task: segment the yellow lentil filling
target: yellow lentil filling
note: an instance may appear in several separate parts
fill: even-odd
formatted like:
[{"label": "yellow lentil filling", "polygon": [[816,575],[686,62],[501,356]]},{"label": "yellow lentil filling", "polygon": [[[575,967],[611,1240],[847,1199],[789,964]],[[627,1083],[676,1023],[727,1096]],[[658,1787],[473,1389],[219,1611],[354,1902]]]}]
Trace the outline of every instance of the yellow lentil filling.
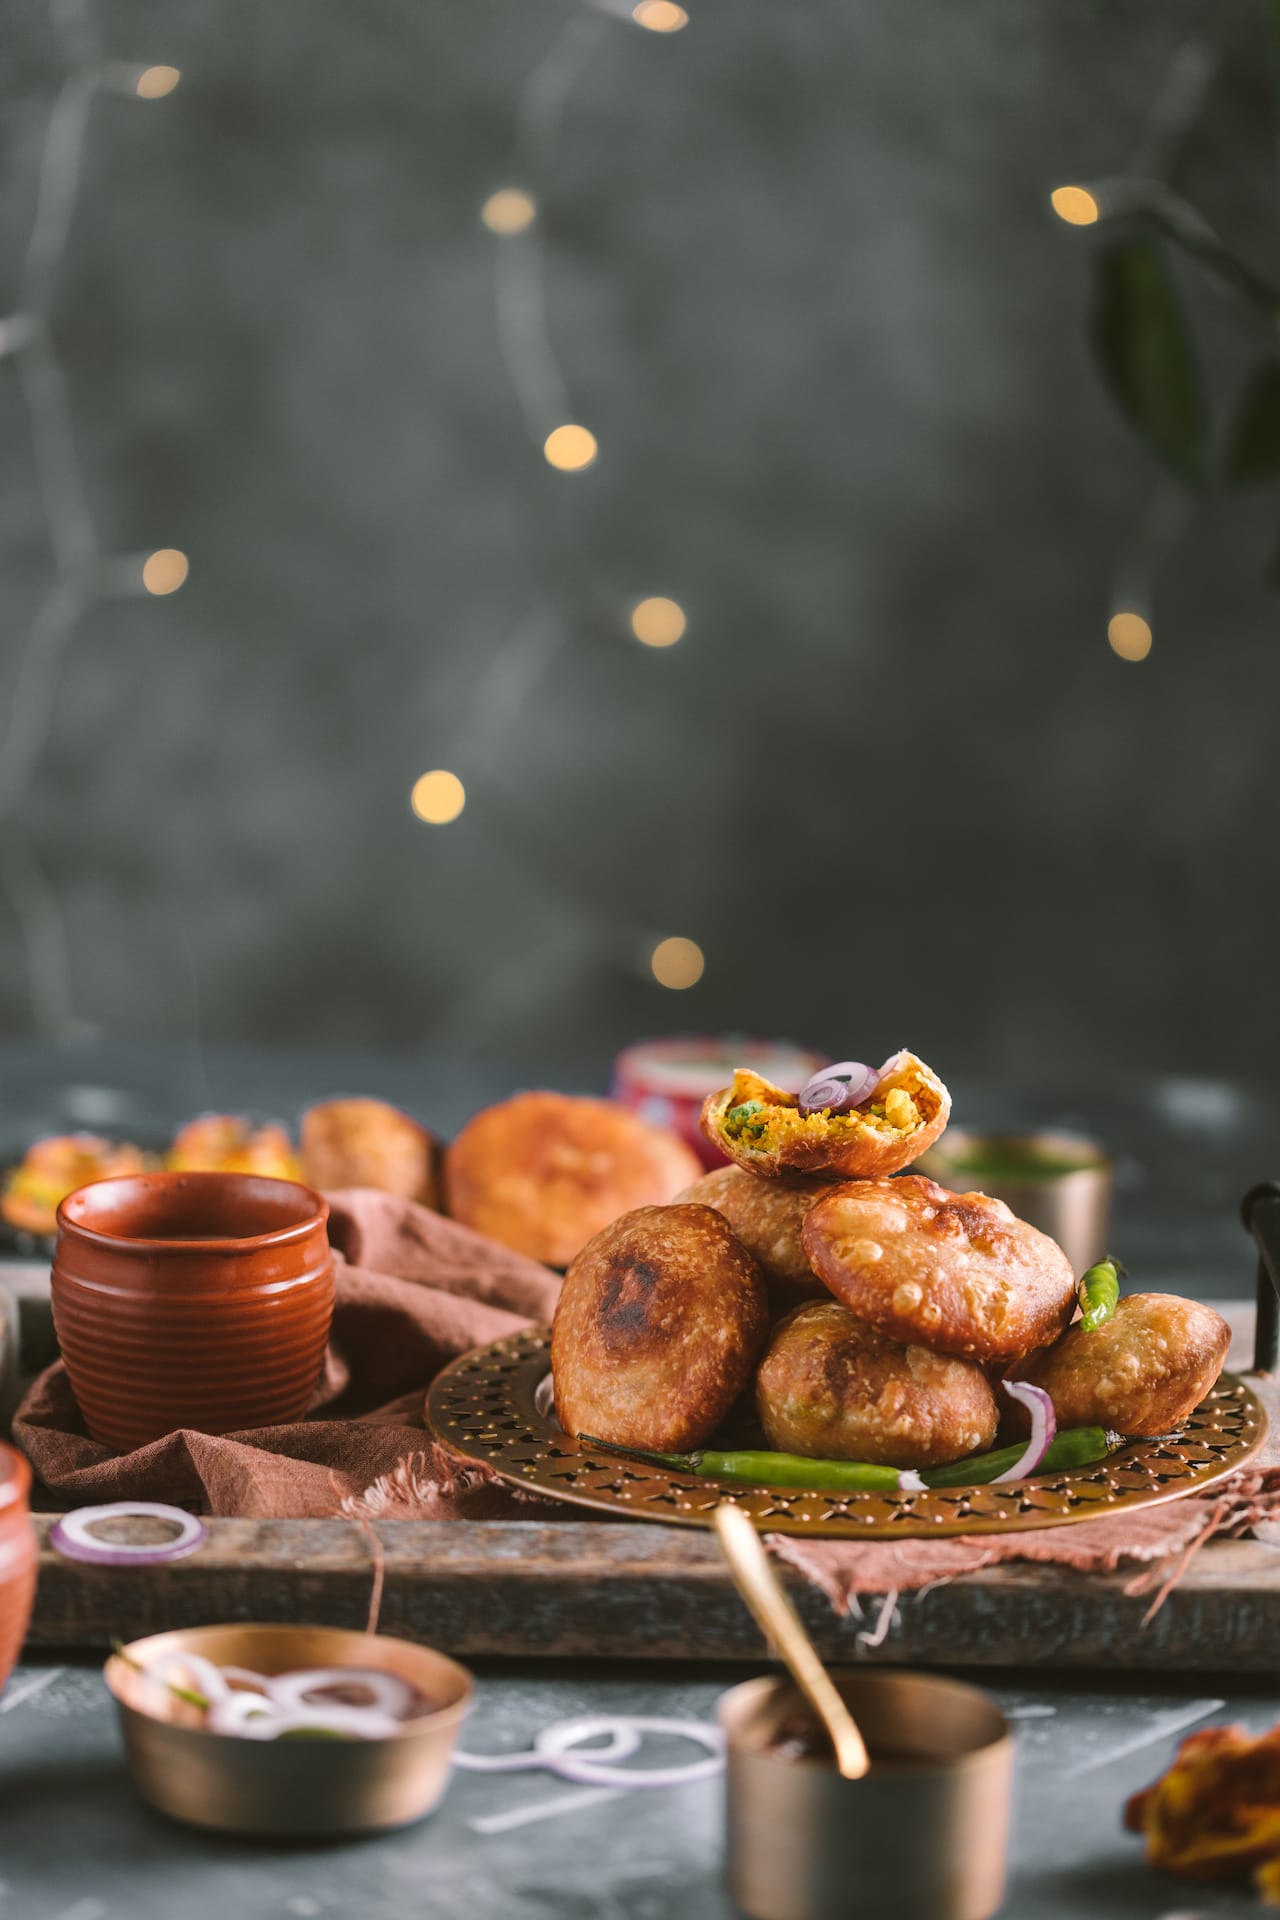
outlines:
[{"label": "yellow lentil filling", "polygon": [[[723,1121],[726,1136],[754,1151],[775,1152],[784,1142],[804,1137],[853,1135],[870,1130],[877,1133],[906,1134],[922,1125],[927,1117],[910,1093],[903,1087],[891,1086],[862,1105],[843,1114],[824,1109],[802,1116],[795,1103],[786,1105],[756,1097],[754,1077],[737,1074],[733,1084],[733,1098]],[[927,1098],[927,1089],[916,1090]]]}]

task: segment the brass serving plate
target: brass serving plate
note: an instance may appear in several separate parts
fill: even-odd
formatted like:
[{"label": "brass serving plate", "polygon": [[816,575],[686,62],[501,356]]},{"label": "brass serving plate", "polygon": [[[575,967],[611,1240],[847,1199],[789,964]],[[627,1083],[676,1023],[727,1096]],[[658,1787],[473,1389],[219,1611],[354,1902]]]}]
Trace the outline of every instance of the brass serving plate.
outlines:
[{"label": "brass serving plate", "polygon": [[1007,1485],[930,1490],[920,1493],[834,1495],[804,1490],[760,1488],[673,1472],[601,1453],[565,1436],[549,1406],[549,1328],[531,1328],[465,1354],[438,1375],[427,1393],[426,1414],[432,1432],[452,1452],[490,1467],[503,1481],[611,1515],[707,1528],[713,1508],[724,1498],[736,1500],[765,1531],[831,1537],[934,1537],[1034,1530],[1136,1510],[1208,1489],[1238,1470],[1254,1455],[1266,1435],[1267,1415],[1249,1386],[1226,1373],[1178,1434],[1129,1444],[1093,1466]]}]

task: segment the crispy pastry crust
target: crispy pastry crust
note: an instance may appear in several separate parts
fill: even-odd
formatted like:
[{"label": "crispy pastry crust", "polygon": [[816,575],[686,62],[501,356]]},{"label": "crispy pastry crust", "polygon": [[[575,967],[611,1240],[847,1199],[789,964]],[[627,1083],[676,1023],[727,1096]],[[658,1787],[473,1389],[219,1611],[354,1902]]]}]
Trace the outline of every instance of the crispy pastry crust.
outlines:
[{"label": "crispy pastry crust", "polygon": [[240,1172],[293,1181],[302,1179],[301,1166],[286,1128],[274,1122],[258,1126],[235,1115],[205,1114],[187,1123],[176,1133],[164,1163],[170,1170]]},{"label": "crispy pastry crust", "polygon": [[609,1101],[529,1091],[480,1112],[464,1127],[445,1154],[446,1209],[455,1219],[551,1267],[565,1267],[592,1236],[629,1209],[667,1203],[700,1173],[695,1154],[675,1135],[645,1122],[626,1109]]},{"label": "crispy pastry crust", "polygon": [[776,1328],[756,1379],[758,1410],[771,1447],[814,1457],[859,1460],[902,1468],[942,1465],[991,1447],[997,1429],[997,1408],[992,1388],[979,1364],[892,1339],[874,1330],[832,1299],[800,1306]]},{"label": "crispy pastry crust", "polygon": [[568,1434],[587,1433],[628,1447],[679,1451],[707,1442],[747,1383],[769,1327],[765,1286],[758,1266],[719,1213],[700,1205],[647,1206],[628,1213],[595,1236],[570,1265],[556,1310],[551,1349],[557,1417]]},{"label": "crispy pastry crust", "polygon": [[1122,1296],[1111,1319],[1090,1333],[1073,1325],[1054,1346],[1029,1358],[1012,1372],[1049,1391],[1059,1426],[1100,1425],[1132,1436],[1156,1436],[1176,1430],[1214,1386],[1225,1363],[1231,1335],[1227,1322],[1208,1305],[1178,1296],[1144,1294]]},{"label": "crispy pastry crust", "polygon": [[677,1196],[677,1203],[704,1204],[719,1211],[762,1269],[774,1314],[782,1314],[806,1299],[828,1299],[827,1286],[814,1272],[801,1242],[801,1229],[809,1207],[830,1188],[823,1182],[808,1180],[792,1184],[758,1178],[733,1165],[708,1172]]},{"label": "crispy pastry crust", "polygon": [[301,1157],[306,1183],[323,1190],[354,1186],[386,1191],[435,1208],[440,1204],[435,1167],[437,1144],[432,1135],[410,1117],[388,1103],[368,1098],[346,1098],[318,1104],[305,1111],[301,1121]]},{"label": "crispy pastry crust", "polygon": [[[749,1069],[737,1069],[731,1086],[707,1097],[700,1116],[703,1133],[727,1158],[750,1172],[772,1178],[806,1174],[826,1181],[889,1176],[910,1164],[943,1134],[950,1112],[950,1094],[935,1074],[918,1057],[903,1051],[869,1100],[849,1113],[800,1115],[796,1095],[782,1090]],[[759,1102],[757,1110],[744,1117],[738,1111]]]},{"label": "crispy pastry crust", "polygon": [[985,1361],[1016,1359],[1055,1340],[1069,1321],[1075,1302],[1074,1278],[1068,1258],[1053,1240],[1016,1217],[1003,1202],[975,1193],[956,1195],[918,1174],[895,1179],[848,1184],[832,1190],[809,1210],[802,1232],[803,1248],[833,1294],[854,1313],[896,1339],[924,1344],[938,1351]]}]

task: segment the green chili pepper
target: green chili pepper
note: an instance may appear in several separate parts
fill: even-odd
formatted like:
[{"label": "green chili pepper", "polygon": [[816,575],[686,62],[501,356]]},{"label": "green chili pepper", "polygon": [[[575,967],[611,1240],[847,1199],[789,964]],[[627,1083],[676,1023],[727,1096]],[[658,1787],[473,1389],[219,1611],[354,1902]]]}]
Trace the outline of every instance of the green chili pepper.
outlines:
[{"label": "green chili pepper", "polygon": [[[628,1448],[586,1434],[578,1435],[581,1445],[701,1477],[775,1487],[789,1486],[826,1492],[881,1492],[886,1493],[944,1487],[990,1482],[1016,1463],[1026,1452],[1026,1445],[1017,1445],[920,1473],[875,1464],[819,1459],[791,1454],[752,1450],[728,1452],[706,1449],[688,1453],[660,1453]],[[1104,1457],[1121,1444],[1121,1437],[1095,1426],[1058,1433],[1038,1471],[1042,1473],[1090,1464]]]},{"label": "green chili pepper", "polygon": [[1077,1297],[1082,1311],[1081,1328],[1087,1332],[1095,1331],[1113,1316],[1118,1302],[1120,1278],[1127,1277],[1124,1267],[1110,1255],[1086,1270],[1077,1284]]},{"label": "green chili pepper", "polygon": [[[1104,1458],[1123,1443],[1123,1436],[1098,1427],[1083,1427],[1058,1431],[1037,1469],[1038,1475],[1092,1464]],[[1017,1463],[1028,1449],[1023,1443],[941,1467],[923,1470],[921,1476],[929,1488],[953,1487],[991,1482]]]}]

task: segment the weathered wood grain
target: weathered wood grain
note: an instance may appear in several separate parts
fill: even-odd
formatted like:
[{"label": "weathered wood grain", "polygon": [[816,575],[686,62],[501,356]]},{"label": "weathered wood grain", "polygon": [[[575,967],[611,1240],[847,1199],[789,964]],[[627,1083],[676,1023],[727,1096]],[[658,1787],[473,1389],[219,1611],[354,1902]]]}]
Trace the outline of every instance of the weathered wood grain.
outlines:
[{"label": "weathered wood grain", "polygon": [[[732,1588],[711,1536],[645,1525],[525,1522],[383,1522],[375,1527],[386,1559],[381,1627],[460,1655],[628,1657],[642,1659],[759,1660],[763,1643]],[[793,1575],[788,1583],[825,1656],[957,1666],[1028,1666],[1267,1670],[1280,1642],[1280,1555],[1255,1541],[1207,1546],[1149,1625],[1141,1624],[1148,1601],[1125,1596],[1126,1575],[1081,1575],[1057,1567],[1011,1566],[982,1572],[899,1601],[894,1627],[876,1649],[858,1643],[880,1610],[872,1601],[868,1619],[838,1619],[825,1598]],[[366,1623],[372,1576],[371,1547],[365,1531],[346,1521],[213,1521],[200,1553],[171,1566],[139,1570],[85,1567],[42,1548],[32,1647],[90,1646],[172,1627],[235,1619],[311,1621],[351,1627]],[[43,1543],[51,1520],[37,1522]]]}]

